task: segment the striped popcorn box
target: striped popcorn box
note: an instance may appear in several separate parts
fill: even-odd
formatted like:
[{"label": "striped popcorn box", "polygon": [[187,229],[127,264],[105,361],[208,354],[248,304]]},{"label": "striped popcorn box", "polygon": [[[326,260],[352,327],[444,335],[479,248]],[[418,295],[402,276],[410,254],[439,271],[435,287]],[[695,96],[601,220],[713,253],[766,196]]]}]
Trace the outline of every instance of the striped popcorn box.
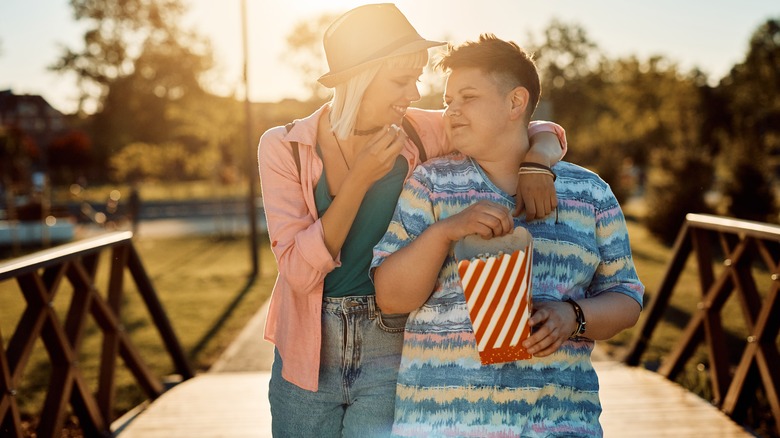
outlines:
[{"label": "striped popcorn box", "polygon": [[532,237],[524,228],[516,228],[512,235],[486,240],[472,235],[455,245],[455,254],[458,261],[458,268],[477,344],[480,360],[483,365],[526,359],[533,357],[522,347],[521,342],[530,335],[531,291]]}]

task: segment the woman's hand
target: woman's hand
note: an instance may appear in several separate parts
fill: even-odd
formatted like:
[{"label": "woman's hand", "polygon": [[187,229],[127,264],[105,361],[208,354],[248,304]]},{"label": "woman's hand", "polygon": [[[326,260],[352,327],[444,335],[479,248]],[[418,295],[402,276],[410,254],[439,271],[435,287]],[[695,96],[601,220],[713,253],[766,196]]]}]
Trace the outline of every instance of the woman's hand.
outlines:
[{"label": "woman's hand", "polygon": [[475,234],[480,236],[485,239],[501,236],[511,233],[514,227],[513,220],[508,209],[501,205],[490,201],[482,200],[470,206],[461,212],[440,221],[436,224],[450,241],[457,241],[469,235]]},{"label": "woman's hand", "polygon": [[[553,178],[548,175],[531,173],[518,175],[516,207],[512,215],[519,216],[524,210],[527,221],[544,218],[552,212],[557,206],[557,196]],[[553,137],[555,142],[546,144],[541,143],[529,150],[523,160],[550,167],[558,162],[559,158],[555,159],[553,155],[541,153],[550,150],[555,150],[558,154],[560,149],[557,137]],[[546,136],[548,138],[553,135],[549,133],[539,133],[538,137]]]},{"label": "woman's hand", "polygon": [[518,183],[516,201],[516,207],[513,214],[518,217],[525,209],[526,220],[529,221],[546,217],[549,214],[557,207],[557,196],[553,180],[549,175],[543,174],[535,174],[531,173],[518,175]]},{"label": "woman's hand", "polygon": [[534,310],[529,322],[534,329],[530,337],[523,342],[523,346],[532,355],[542,357],[552,354],[567,340],[577,327],[576,315],[571,305],[565,302],[555,301],[542,301],[534,304]]},{"label": "woman's hand", "polygon": [[359,153],[351,170],[367,180],[372,184],[384,176],[393,168],[397,157],[401,152],[407,139],[406,133],[400,128],[395,125],[391,125],[384,128],[374,135]]}]

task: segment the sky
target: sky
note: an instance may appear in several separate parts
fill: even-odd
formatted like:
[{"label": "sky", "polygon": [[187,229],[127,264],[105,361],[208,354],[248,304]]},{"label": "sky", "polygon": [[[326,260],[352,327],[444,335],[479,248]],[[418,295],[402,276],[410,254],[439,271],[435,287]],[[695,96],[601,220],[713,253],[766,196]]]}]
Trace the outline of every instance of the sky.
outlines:
[{"label": "sky", "polygon": [[[611,58],[635,55],[642,60],[654,55],[664,55],[685,70],[696,67],[708,74],[712,85],[727,74],[731,67],[744,59],[751,34],[769,18],[780,19],[780,2],[775,0],[672,0],[636,1],[613,0],[397,0],[396,4],[423,37],[457,43],[477,38],[480,33],[490,32],[523,45],[530,35],[539,43],[542,31],[554,19],[584,27],[588,37]],[[87,24],[74,21],[68,0],[0,0],[0,90],[10,89],[16,94],[39,94],[60,111],[71,114],[76,109],[78,92],[75,76],[48,71],[48,67],[56,62],[64,47],[81,50]],[[274,102],[286,98],[306,98],[303,84],[317,78],[304,78],[282,59],[286,49],[286,38],[295,24],[325,13],[340,13],[367,2],[346,0],[245,0],[247,7],[249,62],[249,96],[252,101]],[[209,76],[207,87],[217,94],[243,93],[242,74],[241,0],[183,0],[190,8],[183,25],[212,40],[217,67]]]}]

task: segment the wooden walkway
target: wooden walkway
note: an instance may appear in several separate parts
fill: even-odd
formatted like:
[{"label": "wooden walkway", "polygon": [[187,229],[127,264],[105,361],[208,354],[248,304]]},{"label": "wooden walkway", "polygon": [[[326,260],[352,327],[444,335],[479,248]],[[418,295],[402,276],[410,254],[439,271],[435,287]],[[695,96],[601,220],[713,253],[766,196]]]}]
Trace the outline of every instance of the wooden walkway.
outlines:
[{"label": "wooden walkway", "polygon": [[[177,437],[200,438],[228,437],[233,438],[271,438],[269,409],[267,395],[269,372],[228,373],[207,373],[178,385],[165,394],[134,420],[119,434],[119,438],[173,438]],[[628,367],[616,362],[597,362],[597,371],[600,377],[603,412],[601,420],[606,437],[624,438],[633,437],[708,437],[735,438],[752,436],[714,407],[683,388],[650,371]]]},{"label": "wooden walkway", "polygon": [[[264,307],[250,322],[241,334],[209,372],[199,375],[172,388],[131,420],[132,413],[114,423],[114,430],[119,438],[260,438],[271,437],[270,424],[270,411],[267,397],[272,351],[271,345],[261,339],[265,311]],[[601,420],[606,438],[655,437],[692,438],[696,437],[719,438],[753,437],[719,410],[682,387],[653,372],[612,361],[595,361],[594,365],[598,373],[601,387],[600,393],[603,409]]]}]

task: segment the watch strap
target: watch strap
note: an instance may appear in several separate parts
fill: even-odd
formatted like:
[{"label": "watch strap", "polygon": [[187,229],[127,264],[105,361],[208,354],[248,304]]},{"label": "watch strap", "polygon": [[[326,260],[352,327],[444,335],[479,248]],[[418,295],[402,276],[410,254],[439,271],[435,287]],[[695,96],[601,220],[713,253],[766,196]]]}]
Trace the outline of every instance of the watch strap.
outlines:
[{"label": "watch strap", "polygon": [[577,328],[572,333],[568,339],[577,339],[585,333],[586,329],[586,322],[583,311],[580,305],[570,297],[566,297],[564,301],[570,304],[574,310],[577,324]]}]

